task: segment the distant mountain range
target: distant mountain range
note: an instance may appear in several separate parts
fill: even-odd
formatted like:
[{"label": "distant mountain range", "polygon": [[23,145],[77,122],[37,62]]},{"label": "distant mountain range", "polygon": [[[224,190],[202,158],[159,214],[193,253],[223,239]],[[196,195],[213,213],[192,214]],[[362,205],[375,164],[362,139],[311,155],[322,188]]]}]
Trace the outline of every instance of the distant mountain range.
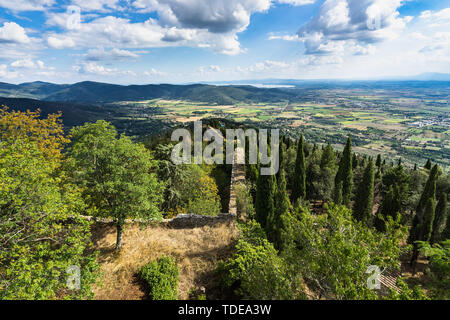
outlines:
[{"label": "distant mountain range", "polygon": [[11,98],[24,98],[48,101],[56,101],[86,103],[104,103],[122,101],[130,101],[147,100],[159,98],[168,99],[181,99],[193,101],[223,104],[233,104],[239,102],[274,102],[288,99],[293,97],[296,93],[283,91],[278,89],[264,89],[251,86],[219,86],[202,84],[182,85],[159,84],[157,85],[131,85],[127,86],[86,81],[70,85],[60,84],[62,85],[43,82],[37,82],[25,83],[16,85],[7,83],[0,83],[0,97]]},{"label": "distant mountain range", "polygon": [[232,84],[237,85],[241,84],[252,85],[259,85],[266,88],[271,86],[275,87],[286,86],[286,87],[295,86],[328,85],[326,84],[341,85],[350,84],[357,85],[378,82],[389,82],[393,81],[397,82],[414,81],[428,82],[429,81],[450,82],[450,74],[442,73],[425,73],[413,76],[399,76],[385,77],[370,79],[356,79],[352,80],[342,79],[269,79],[253,79],[230,81],[206,82],[206,83],[218,85],[228,85]]},{"label": "distant mountain range", "polygon": [[388,88],[405,85],[427,87],[431,85],[436,86],[448,86],[450,81],[450,74],[436,73],[427,73],[411,77],[396,77],[373,80],[352,81],[348,80],[325,80],[277,79],[245,80],[183,85],[161,84],[137,85],[120,85],[87,81],[73,84],[56,84],[39,81],[19,84],[0,83],[0,97],[9,98],[24,98],[48,101],[75,102],[80,103],[105,103],[121,101],[130,101],[147,100],[160,98],[167,99],[180,99],[201,102],[223,104],[232,104],[240,102],[274,102],[293,99],[301,92],[297,90],[287,90],[288,88],[307,89],[336,87],[349,88],[384,86]]}]

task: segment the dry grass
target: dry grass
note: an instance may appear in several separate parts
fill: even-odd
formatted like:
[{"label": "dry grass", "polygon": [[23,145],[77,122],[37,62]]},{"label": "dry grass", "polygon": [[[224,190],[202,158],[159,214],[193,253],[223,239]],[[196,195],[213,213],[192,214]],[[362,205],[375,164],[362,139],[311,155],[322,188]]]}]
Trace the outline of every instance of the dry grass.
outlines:
[{"label": "dry grass", "polygon": [[198,292],[201,287],[205,288],[208,299],[217,299],[217,279],[214,273],[218,261],[231,256],[238,233],[235,221],[198,228],[182,229],[173,229],[161,224],[142,228],[137,225],[127,225],[123,235],[123,248],[120,253],[116,253],[114,249],[116,238],[115,226],[108,224],[97,225],[93,229],[93,241],[100,254],[98,259],[103,273],[103,284],[94,288],[95,299],[104,300],[114,299],[121,300],[137,300],[146,298],[145,288],[136,274],[142,266],[152,260],[164,255],[169,255],[176,258],[180,270],[179,289],[178,287],[179,299],[189,299],[189,293],[193,290]]}]

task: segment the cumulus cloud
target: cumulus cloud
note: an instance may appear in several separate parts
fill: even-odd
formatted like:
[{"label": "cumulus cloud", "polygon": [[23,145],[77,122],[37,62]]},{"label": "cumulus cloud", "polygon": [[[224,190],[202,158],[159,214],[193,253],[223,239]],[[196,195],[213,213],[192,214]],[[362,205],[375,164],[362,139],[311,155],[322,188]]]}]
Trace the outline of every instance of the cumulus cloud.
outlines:
[{"label": "cumulus cloud", "polygon": [[325,54],[334,53],[335,50],[341,50],[341,46],[348,41],[352,41],[362,45],[380,42],[387,39],[393,39],[403,30],[407,22],[411,21],[410,17],[401,18],[397,10],[402,4],[402,0],[326,0],[321,7],[318,14],[298,31],[298,36],[305,42],[306,54]]},{"label": "cumulus cloud", "polygon": [[114,48],[108,51],[103,48],[98,48],[94,49],[89,49],[85,56],[85,60],[90,61],[112,61],[121,60],[134,59],[139,57],[139,55],[131,51]]},{"label": "cumulus cloud", "polygon": [[1,28],[0,26],[0,43],[18,43],[25,44],[30,42],[30,38],[27,35],[24,28],[21,27],[21,26],[14,22],[5,22]]},{"label": "cumulus cloud", "polygon": [[146,76],[152,77],[157,76],[161,76],[159,77],[166,76],[167,76],[167,73],[159,71],[153,68],[148,71],[145,71],[144,74]]},{"label": "cumulus cloud", "polygon": [[9,9],[13,11],[44,11],[55,3],[55,0],[17,0],[11,1],[13,0],[0,0],[0,7],[3,7]]},{"label": "cumulus cloud", "polygon": [[1,64],[0,67],[0,77],[10,79],[16,78],[20,75],[17,71],[13,71],[9,70],[8,66],[5,64]]},{"label": "cumulus cloud", "polygon": [[10,66],[17,69],[36,69],[45,70],[43,69],[49,70],[53,70],[53,68],[51,68],[47,67],[43,61],[39,60],[34,60],[30,58],[26,58],[24,59],[16,60],[11,63]]},{"label": "cumulus cloud", "polygon": [[78,6],[81,10],[86,11],[99,11],[104,12],[112,10],[119,10],[124,9],[118,4],[121,0],[72,0],[72,4]]},{"label": "cumulus cloud", "polygon": [[17,60],[11,63],[11,66],[17,68],[35,68],[36,66],[34,62],[30,59],[24,59],[22,60]]},{"label": "cumulus cloud", "polygon": [[272,0],[192,0],[188,1],[178,0],[137,0],[132,3],[136,8],[143,12],[157,11],[160,17],[160,24],[168,26],[175,26],[183,28],[200,29],[205,29],[213,33],[224,33],[234,31],[243,31],[248,25],[250,21],[250,17],[252,13],[265,11],[269,9]]},{"label": "cumulus cloud", "polygon": [[134,72],[125,70],[119,70],[115,68],[109,68],[102,65],[100,65],[93,61],[88,61],[90,62],[84,62],[78,65],[72,67],[73,70],[81,74],[86,74],[106,76],[119,75],[130,75],[134,76],[135,74]]},{"label": "cumulus cloud", "polygon": [[279,0],[276,2],[284,4],[288,4],[296,6],[301,6],[310,4],[315,3],[316,0]]},{"label": "cumulus cloud", "polygon": [[71,48],[75,47],[75,43],[73,39],[67,36],[62,36],[57,35],[53,36],[49,36],[47,39],[47,42],[50,47],[57,49]]}]

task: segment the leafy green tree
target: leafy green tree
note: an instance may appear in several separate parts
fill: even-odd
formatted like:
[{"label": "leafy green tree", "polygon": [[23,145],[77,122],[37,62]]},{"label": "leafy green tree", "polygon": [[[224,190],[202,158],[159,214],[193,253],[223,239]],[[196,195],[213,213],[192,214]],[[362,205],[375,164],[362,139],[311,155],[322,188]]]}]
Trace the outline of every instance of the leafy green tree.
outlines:
[{"label": "leafy green tree", "polygon": [[368,226],[372,226],[372,213],[374,193],[374,165],[372,159],[370,159],[368,164],[365,169],[363,179],[359,185],[356,195],[353,211],[355,218],[360,221],[364,223]]},{"label": "leafy green tree", "polygon": [[157,162],[157,171],[158,180],[164,183],[164,189],[162,206],[162,211],[165,212],[176,211],[177,208],[184,206],[183,199],[183,190],[181,189],[182,183],[179,183],[186,180],[188,173],[184,165],[175,165],[171,160],[171,154],[173,146],[172,144],[158,144],[153,151],[154,158]]},{"label": "leafy green tree", "polygon": [[232,297],[240,299],[258,299],[262,300],[293,299],[305,299],[300,282],[300,278],[298,274],[292,273],[288,265],[277,254],[277,252],[273,246],[265,237],[264,231],[256,221],[251,220],[245,225],[241,225],[242,234],[236,246],[236,251],[230,259],[220,263],[217,270],[221,278],[221,286],[225,289],[232,289]]},{"label": "leafy green tree", "polygon": [[413,290],[410,289],[404,280],[400,277],[399,277],[396,282],[396,286],[400,289],[400,293],[390,287],[390,294],[382,298],[385,300],[430,300],[419,286],[414,286]]},{"label": "leafy green tree", "polygon": [[217,186],[215,182],[200,166],[194,165],[190,165],[186,167],[188,171],[187,179],[181,183],[183,185],[182,189],[187,203],[184,211],[191,213],[202,215],[214,216],[220,213],[221,207],[220,199]]},{"label": "leafy green tree", "polygon": [[385,216],[390,216],[394,217],[398,213],[402,213],[405,208],[408,196],[410,177],[406,171],[405,171],[404,167],[400,165],[389,169],[382,177],[382,194],[383,196],[381,206],[381,213]]},{"label": "leafy green tree", "polygon": [[234,186],[236,197],[236,209],[238,217],[244,220],[251,219],[255,219],[255,212],[253,203],[253,199],[251,195],[249,186],[243,183],[238,183]]},{"label": "leafy green tree", "polygon": [[[84,203],[79,189],[70,183],[62,169],[63,161],[62,152],[64,143],[68,141],[63,134],[63,126],[57,117],[50,116],[45,119],[38,119],[39,113],[5,112],[0,110],[0,287],[0,299],[81,299],[92,298],[93,294],[91,287],[97,280],[99,275],[96,254],[93,250],[90,238],[90,222],[80,216]],[[80,271],[79,289],[66,286],[70,275],[78,267]]]},{"label": "leafy green tree", "polygon": [[126,218],[161,219],[159,208],[162,197],[162,186],[157,180],[156,176],[152,171],[156,165],[149,152],[143,145],[134,143],[127,137],[123,135],[117,138],[117,133],[114,127],[106,121],[100,120],[95,123],[90,123],[72,129],[71,134],[74,140],[68,151],[73,181],[83,189],[83,194],[89,207],[89,211],[96,216],[111,217],[117,226],[117,236],[116,249],[120,250],[122,246],[122,235]]},{"label": "leafy green tree", "polygon": [[341,199],[336,198],[340,192],[339,190],[335,190],[335,200],[334,198],[336,204],[342,204],[346,206],[349,206],[352,193],[353,183],[352,158],[352,150],[351,137],[349,136],[345,147],[343,151],[342,157],[340,162],[338,171],[335,178],[335,188],[340,188],[340,182],[342,182],[342,189],[341,193],[342,197],[341,203],[337,201]]},{"label": "leafy green tree", "polygon": [[295,164],[295,168],[293,182],[291,197],[291,200],[294,204],[299,198],[304,199],[306,196],[306,163],[304,149],[304,142],[303,135],[301,135],[299,141],[297,151],[297,155]]},{"label": "leafy green tree", "polygon": [[429,263],[431,274],[431,289],[430,287],[431,294],[434,299],[446,300],[450,299],[450,291],[448,290],[450,287],[450,238],[440,243],[432,245],[426,242],[419,242],[419,247],[424,256],[429,258]]},{"label": "leafy green tree", "polygon": [[294,214],[289,217],[288,227],[284,236],[284,248],[282,255],[287,262],[295,267],[295,271],[300,274],[311,289],[328,299],[378,299],[377,293],[367,287],[368,274],[366,272],[369,265],[376,265],[381,269],[399,269],[399,257],[403,250],[400,244],[406,232],[406,228],[400,226],[399,221],[388,218],[387,227],[385,233],[380,233],[354,220],[349,209],[343,206],[327,206],[328,214],[318,216],[310,213],[307,208],[297,207]]}]

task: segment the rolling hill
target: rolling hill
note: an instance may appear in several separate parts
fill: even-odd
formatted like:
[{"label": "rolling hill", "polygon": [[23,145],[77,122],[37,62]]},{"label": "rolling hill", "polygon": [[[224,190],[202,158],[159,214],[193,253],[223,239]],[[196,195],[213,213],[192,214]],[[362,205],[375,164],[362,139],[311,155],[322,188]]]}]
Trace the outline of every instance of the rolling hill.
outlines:
[{"label": "rolling hill", "polygon": [[294,93],[276,89],[263,89],[250,86],[220,86],[200,84],[184,85],[172,85],[168,84],[150,85],[131,85],[127,86],[110,84],[86,81],[69,85],[63,85],[41,82],[33,82],[16,85],[5,83],[0,83],[0,96],[10,98],[25,98],[42,100],[47,101],[56,101],[90,103],[107,103],[121,101],[130,101],[147,100],[160,98],[167,99],[180,99],[201,102],[224,104],[233,104],[239,102],[274,102],[287,100],[295,96]]}]

